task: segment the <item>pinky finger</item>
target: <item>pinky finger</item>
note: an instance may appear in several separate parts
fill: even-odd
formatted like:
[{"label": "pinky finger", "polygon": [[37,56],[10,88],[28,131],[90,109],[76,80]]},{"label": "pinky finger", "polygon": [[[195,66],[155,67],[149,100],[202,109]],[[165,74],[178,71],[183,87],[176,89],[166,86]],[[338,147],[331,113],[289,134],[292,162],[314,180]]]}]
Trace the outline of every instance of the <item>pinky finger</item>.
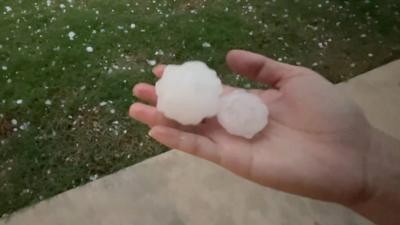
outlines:
[{"label": "pinky finger", "polygon": [[149,135],[160,143],[165,145],[170,148],[180,150],[196,156],[213,162],[218,164],[220,161],[220,153],[217,148],[216,144],[206,137],[199,135],[163,126],[155,126],[150,130]]}]

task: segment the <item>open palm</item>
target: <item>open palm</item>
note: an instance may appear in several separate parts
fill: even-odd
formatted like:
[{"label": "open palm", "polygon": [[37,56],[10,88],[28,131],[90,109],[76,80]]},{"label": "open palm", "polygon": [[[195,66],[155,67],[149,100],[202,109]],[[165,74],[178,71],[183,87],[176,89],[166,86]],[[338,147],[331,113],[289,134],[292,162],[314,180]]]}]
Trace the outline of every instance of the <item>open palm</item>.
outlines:
[{"label": "open palm", "polygon": [[[281,63],[254,53],[238,50],[234,50],[227,54],[227,64],[236,73],[247,76],[251,79],[271,85],[274,89],[249,91],[261,97],[270,110],[269,124],[266,128],[251,140],[231,135],[220,126],[215,118],[206,120],[198,126],[184,127],[164,117],[154,106],[157,100],[153,85],[139,84],[134,87],[134,94],[150,104],[134,103],[130,109],[130,116],[152,127],[150,135],[164,145],[187,152],[216,163],[244,177],[266,186],[292,193],[323,200],[339,202],[345,204],[354,204],[365,196],[365,157],[369,144],[369,125],[360,109],[350,100],[336,90],[332,84],[316,73],[308,69]],[[161,76],[165,66],[157,66],[154,71],[157,76]],[[226,87],[225,92],[232,91],[234,87]]]}]

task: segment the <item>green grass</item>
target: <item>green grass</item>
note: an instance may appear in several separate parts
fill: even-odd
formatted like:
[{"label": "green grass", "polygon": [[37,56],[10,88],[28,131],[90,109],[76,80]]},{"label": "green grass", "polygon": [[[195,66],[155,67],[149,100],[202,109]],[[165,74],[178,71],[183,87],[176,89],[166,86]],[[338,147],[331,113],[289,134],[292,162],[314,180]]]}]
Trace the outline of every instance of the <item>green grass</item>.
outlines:
[{"label": "green grass", "polygon": [[[271,1],[251,0],[247,1],[225,0],[204,1],[198,0],[184,1],[154,0],[120,1],[99,0],[55,1],[47,7],[46,1],[0,1],[0,215],[6,214],[92,180],[166,151],[147,136],[147,127],[127,118],[127,110],[130,104],[138,99],[131,97],[131,87],[137,82],[155,82],[146,59],[167,63],[180,63],[193,59],[204,61],[217,70],[225,83],[246,87],[258,85],[231,74],[223,62],[228,49],[237,48],[252,50],[286,62],[300,64],[315,69],[334,83],[344,81],[356,75],[400,57],[399,27],[400,21],[400,3],[396,0],[379,1],[375,0],[357,1],[325,0],[293,1],[287,0]],[[75,40],[70,40],[67,34],[72,31],[76,33]],[[201,47],[204,42],[211,43],[211,48]],[[89,46],[95,50],[91,54],[85,50]],[[133,30],[131,24],[137,25]]]}]

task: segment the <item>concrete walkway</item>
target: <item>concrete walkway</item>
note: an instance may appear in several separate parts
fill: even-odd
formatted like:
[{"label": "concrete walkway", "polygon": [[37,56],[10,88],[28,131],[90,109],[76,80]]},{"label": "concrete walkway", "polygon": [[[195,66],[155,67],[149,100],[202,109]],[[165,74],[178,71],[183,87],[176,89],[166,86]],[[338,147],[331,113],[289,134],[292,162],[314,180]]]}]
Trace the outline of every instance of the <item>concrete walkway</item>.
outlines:
[{"label": "concrete walkway", "polygon": [[[196,225],[215,224],[287,225],[291,224],[306,225],[369,225],[369,222],[341,206],[299,197],[287,194],[259,186],[236,176],[210,163],[176,151],[171,151],[81,187],[68,191],[34,206],[17,212],[7,220],[0,221],[0,224],[14,225],[33,224],[48,225],[52,224],[63,225],[97,225],[160,224],[173,225],[192,224]],[[361,105],[373,125],[400,139],[400,90],[400,60],[367,73],[337,87],[351,96]]]}]

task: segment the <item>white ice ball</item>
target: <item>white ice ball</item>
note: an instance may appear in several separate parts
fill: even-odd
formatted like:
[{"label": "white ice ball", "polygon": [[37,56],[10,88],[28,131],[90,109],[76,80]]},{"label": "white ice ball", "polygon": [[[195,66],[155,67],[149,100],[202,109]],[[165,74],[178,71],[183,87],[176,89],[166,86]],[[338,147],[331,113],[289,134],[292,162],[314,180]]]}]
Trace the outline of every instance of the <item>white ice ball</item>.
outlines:
[{"label": "white ice ball", "polygon": [[166,67],[162,77],[156,84],[156,93],[158,97],[157,106],[158,111],[162,112],[166,117],[174,120],[184,125],[197,125],[205,118],[212,117],[217,114],[220,96],[223,90],[222,84],[215,71],[209,68],[205,63],[197,61],[192,61],[179,65],[169,65]]},{"label": "white ice ball", "polygon": [[225,129],[228,133],[250,139],[254,137],[257,133],[264,129],[268,122],[268,118],[269,112],[267,107],[258,96],[249,93],[243,90],[237,90],[221,98],[219,110],[217,117],[219,122]]}]

